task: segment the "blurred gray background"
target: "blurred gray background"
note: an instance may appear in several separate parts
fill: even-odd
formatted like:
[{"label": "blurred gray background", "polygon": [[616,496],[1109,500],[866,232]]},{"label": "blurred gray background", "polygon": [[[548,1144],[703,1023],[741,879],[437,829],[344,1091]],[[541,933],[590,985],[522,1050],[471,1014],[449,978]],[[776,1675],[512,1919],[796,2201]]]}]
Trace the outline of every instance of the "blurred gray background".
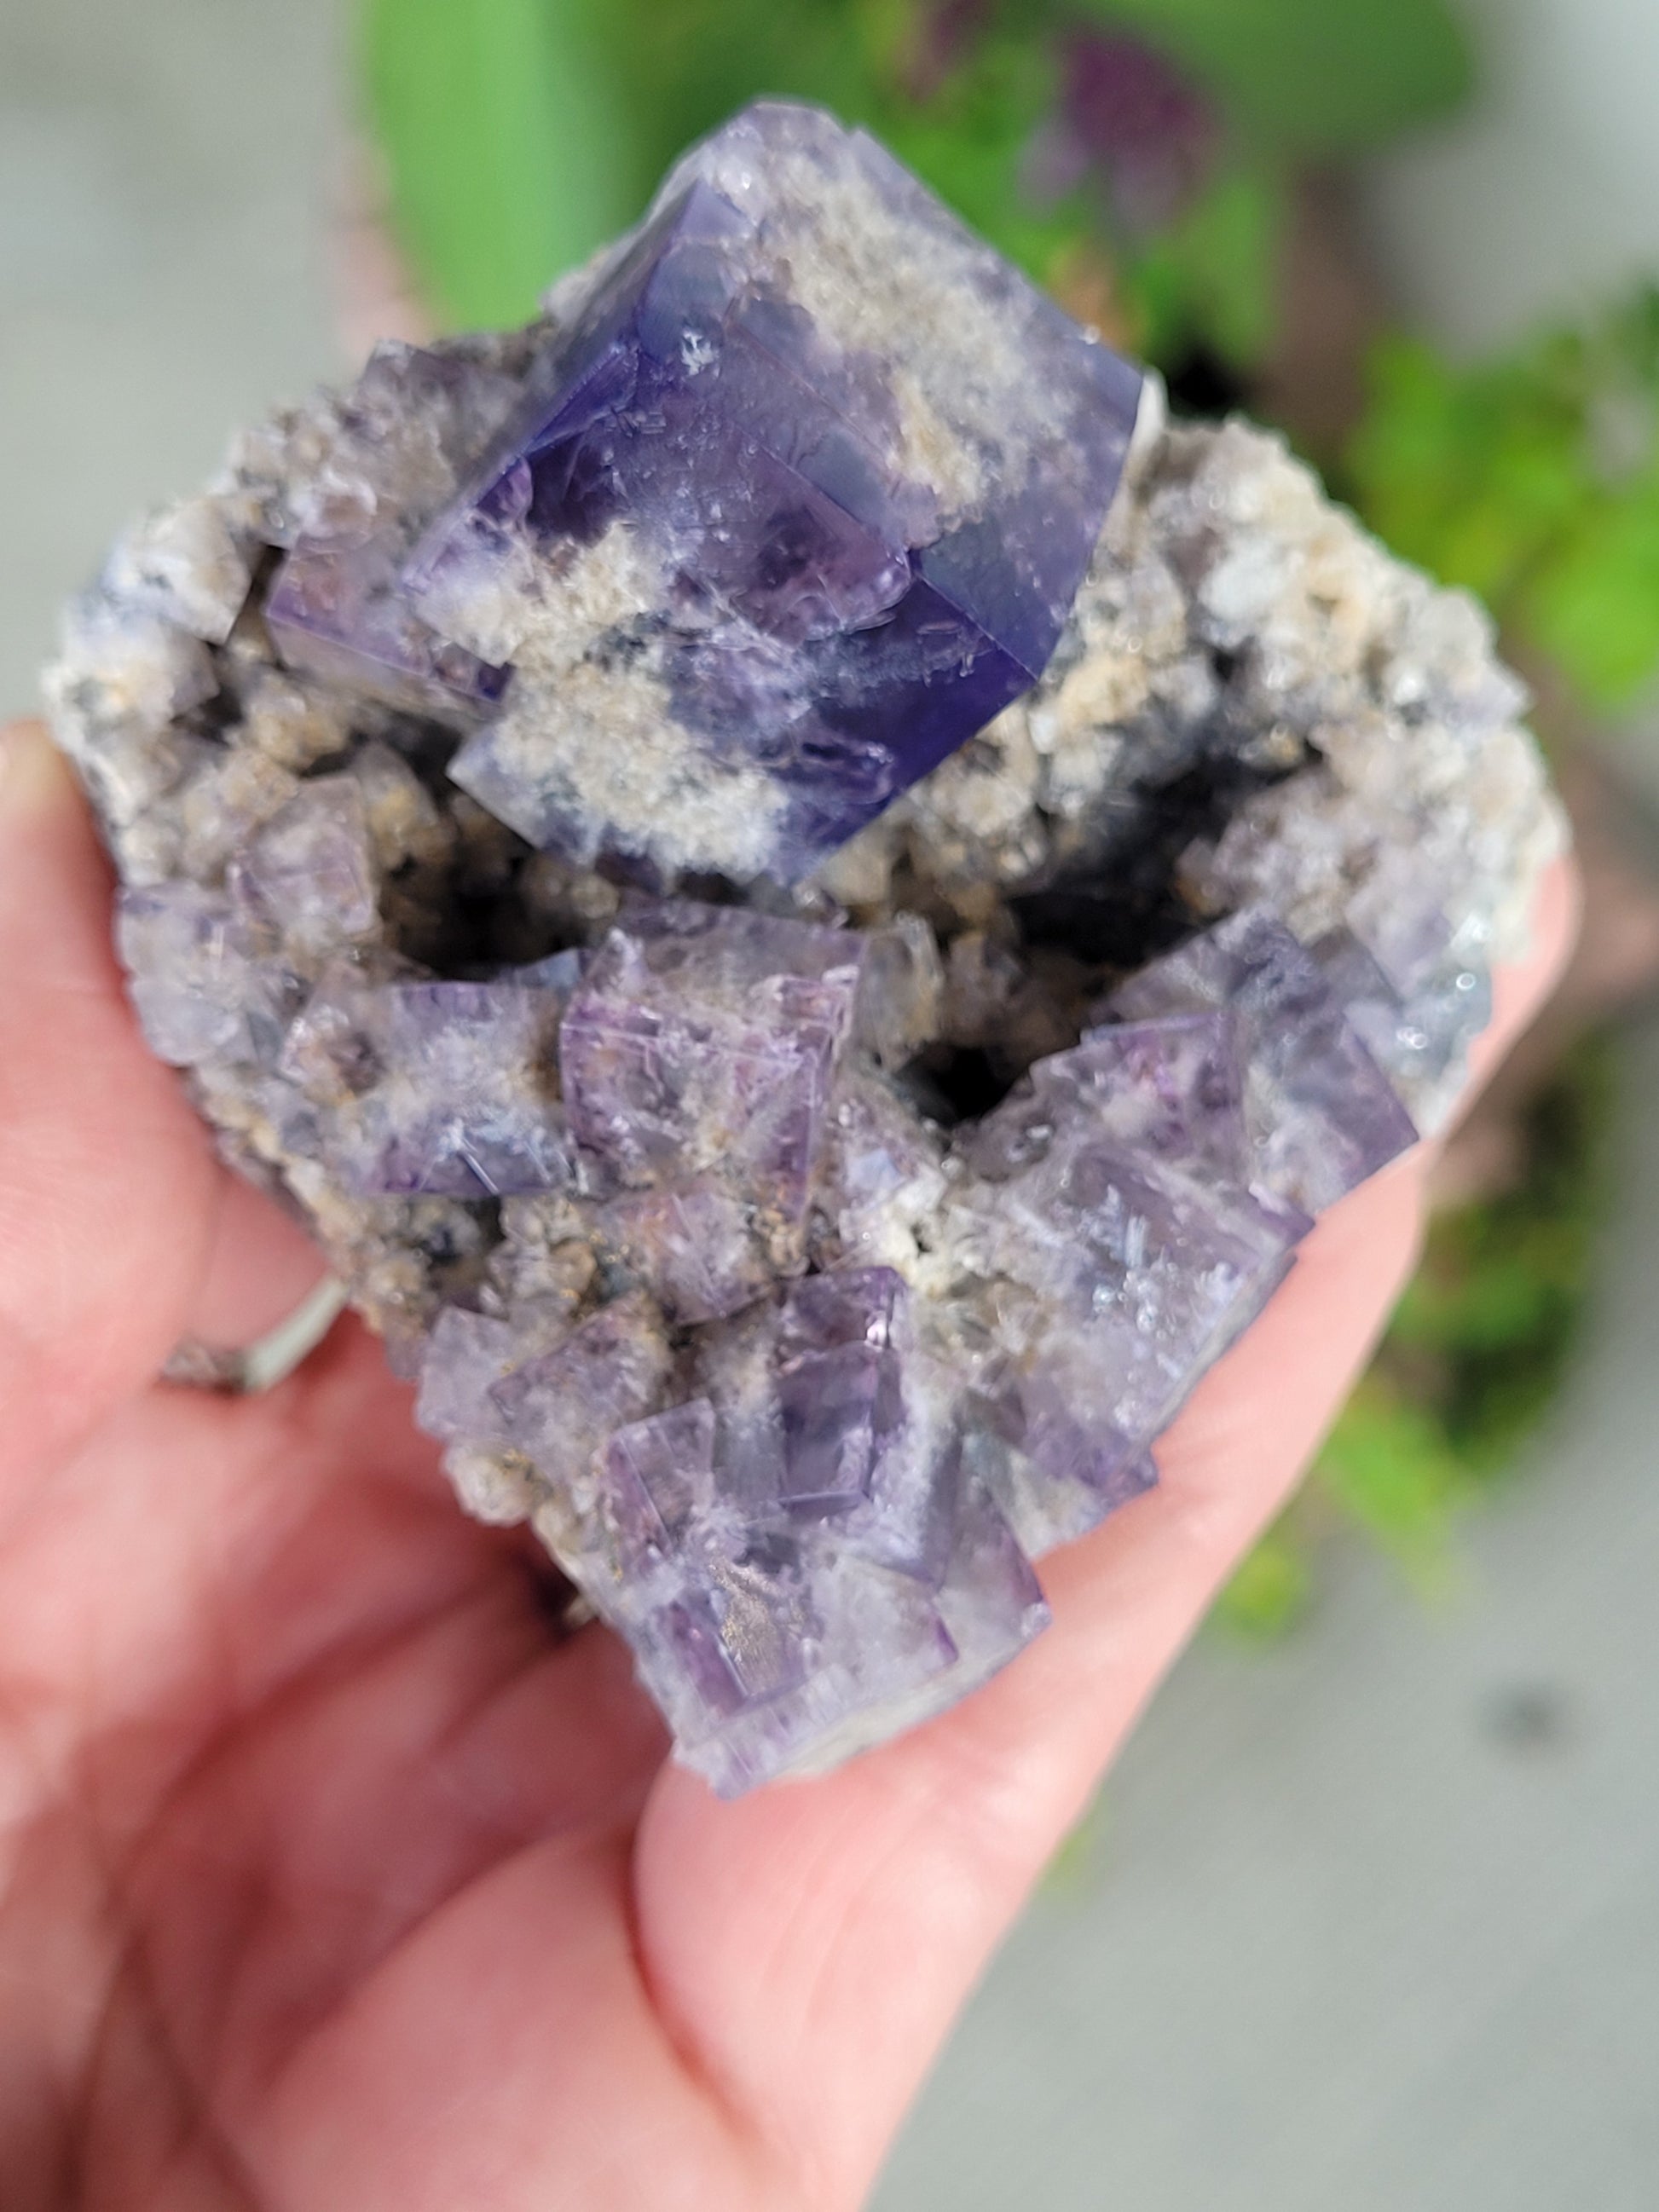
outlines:
[{"label": "blurred gray background", "polygon": [[[1265,1655],[1201,1638],[989,1975],[891,2160],[880,2212],[1001,2212],[1018,2202],[1059,2212],[1651,2212],[1659,2201],[1659,1374],[1652,1313],[1659,1218],[1659,1024],[1631,1037],[1620,1146],[1624,1200],[1606,1249],[1592,1332],[1577,1379],[1517,1478],[1468,1529],[1460,1586],[1430,1607],[1357,1552],[1334,1563],[1311,1625]],[[131,508],[202,477],[236,421],[341,368],[329,253],[343,141],[342,0],[0,0],[0,701],[27,708],[59,601]],[[1370,215],[1401,297],[1449,339],[1473,346],[1659,263],[1659,6],[1655,0],[1487,0],[1470,11],[1486,49],[1488,94],[1477,115],[1376,176]]]}]

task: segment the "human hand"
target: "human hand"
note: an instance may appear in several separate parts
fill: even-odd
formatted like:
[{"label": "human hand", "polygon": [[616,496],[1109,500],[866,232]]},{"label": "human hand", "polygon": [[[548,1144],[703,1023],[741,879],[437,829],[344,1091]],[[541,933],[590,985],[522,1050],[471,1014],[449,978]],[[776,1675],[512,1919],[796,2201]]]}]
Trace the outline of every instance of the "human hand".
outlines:
[{"label": "human hand", "polygon": [[[519,1535],[465,1522],[372,1338],[349,1320],[268,1396],[232,1401],[157,1381],[181,1337],[243,1341],[290,1309],[321,1266],[297,1231],[221,1167],[173,1076],[149,1056],[125,1006],[110,948],[108,875],[68,772],[32,725],[0,736],[0,2152],[5,2212],[851,2212],[968,1987],[1217,1586],[1292,1485],[1360,1364],[1413,1258],[1429,1158],[1422,1146],[1326,1216],[1269,1310],[1210,1375],[1157,1449],[1162,1485],[1042,1567],[1055,1626],[962,1707],[830,1776],[723,1804],[676,1766],[621,1648],[598,1626],[562,1638],[546,1601],[553,1580]],[[1573,888],[1564,867],[1543,888],[1532,956],[1498,980],[1498,1015],[1476,1057],[1487,1070],[1546,994],[1571,936]]]}]

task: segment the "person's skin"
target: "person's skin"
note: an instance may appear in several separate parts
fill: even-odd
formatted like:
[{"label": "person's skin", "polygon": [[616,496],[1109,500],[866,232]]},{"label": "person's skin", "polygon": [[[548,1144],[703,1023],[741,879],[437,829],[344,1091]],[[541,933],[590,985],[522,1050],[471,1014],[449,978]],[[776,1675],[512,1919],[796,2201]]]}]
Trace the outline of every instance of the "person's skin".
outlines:
[{"label": "person's skin", "polygon": [[[162,1361],[186,1333],[240,1341],[291,1307],[319,1265],[296,1232],[221,1169],[173,1075],[147,1054],[123,1000],[109,946],[109,877],[68,774],[35,728],[0,736],[0,2203],[28,2212],[852,2212],[973,1979],[1222,1578],[1285,1496],[1356,1373],[1413,1259],[1427,1160],[1416,1152],[1326,1217],[1272,1308],[1205,1382],[1158,1449],[1160,1486],[1043,1566],[1055,1626],[964,1705],[830,1776],[722,1804],[676,1766],[620,1647],[596,1626],[560,1640],[522,1538],[465,1522],[370,1336],[349,1320],[276,1391],[240,1401],[160,1384]],[[1501,980],[1487,1067],[1541,1000],[1571,937],[1573,890],[1560,868],[1541,894],[1532,957]]]}]

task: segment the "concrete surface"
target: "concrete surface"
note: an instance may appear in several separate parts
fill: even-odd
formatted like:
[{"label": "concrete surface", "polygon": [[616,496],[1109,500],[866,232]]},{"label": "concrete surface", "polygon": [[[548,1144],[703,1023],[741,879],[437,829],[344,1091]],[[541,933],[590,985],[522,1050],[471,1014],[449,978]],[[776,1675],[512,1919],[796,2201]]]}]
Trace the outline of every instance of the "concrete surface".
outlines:
[{"label": "concrete surface", "polygon": [[[981,1990],[892,2160],[880,2212],[1650,2212],[1659,2197],[1659,1583],[1653,1243],[1659,1226],[1659,1139],[1641,1103],[1659,1085],[1659,1024],[1633,1041],[1623,1209],[1607,1253],[1594,1349],[1533,1462],[1469,1534],[1466,1587],[1429,1613],[1357,1553],[1340,1563],[1311,1627],[1265,1657],[1206,1643],[1179,1668],[1111,1784],[1099,1821],[1034,1905]],[[58,603],[131,507],[198,478],[234,422],[337,366],[322,240],[337,119],[337,0],[0,0],[0,698],[25,704]]]},{"label": "concrete surface", "polygon": [[1505,340],[1540,317],[1603,302],[1625,284],[1659,275],[1659,10],[1654,0],[1459,0],[1482,58],[1483,90],[1476,112],[1394,153],[1378,167],[1369,198],[1377,239],[1400,296],[1446,338],[1470,351]]},{"label": "concrete surface", "polygon": [[0,700],[28,706],[62,598],[83,581],[116,527],[139,507],[195,483],[212,468],[233,426],[337,368],[323,222],[338,146],[336,54],[343,15],[333,0],[0,0]]}]

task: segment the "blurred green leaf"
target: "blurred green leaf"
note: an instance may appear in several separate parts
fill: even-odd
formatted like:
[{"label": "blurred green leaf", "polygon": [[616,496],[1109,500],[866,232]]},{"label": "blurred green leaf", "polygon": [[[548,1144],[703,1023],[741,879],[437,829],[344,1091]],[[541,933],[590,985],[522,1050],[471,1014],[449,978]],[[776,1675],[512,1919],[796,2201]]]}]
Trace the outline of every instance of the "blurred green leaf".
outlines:
[{"label": "blurred green leaf", "polygon": [[369,0],[362,26],[362,72],[368,116],[389,167],[394,226],[428,300],[440,318],[454,325],[489,325],[526,319],[551,280],[638,213],[641,173],[626,103],[617,95],[615,76],[592,43],[580,0]]},{"label": "blurred green leaf", "polygon": [[1156,362],[1169,362],[1194,344],[1204,343],[1237,369],[1251,368],[1272,341],[1276,320],[1275,262],[1282,217],[1282,194],[1276,177],[1257,167],[1228,167],[1179,222],[1148,243],[1127,272],[1126,287],[1139,314],[1139,349]]},{"label": "blurred green leaf", "polygon": [[1243,368],[1259,358],[1270,340],[1276,309],[1273,260],[1283,214],[1276,155],[1241,150],[1237,131],[1211,187],[1175,223],[1149,240],[1115,237],[1097,179],[1058,204],[1038,204],[1021,181],[1033,137],[1054,106],[1061,51],[1055,34],[1077,11],[1006,0],[986,7],[966,35],[928,0],[365,0],[364,72],[370,118],[389,162],[396,228],[428,296],[450,322],[496,323],[523,316],[552,277],[635,217],[668,163],[747,100],[767,94],[815,100],[873,131],[981,233],[1040,282],[1058,285],[1091,268],[1084,313],[1098,299],[1141,352],[1166,362],[1200,345]]},{"label": "blurred green leaf", "polygon": [[763,94],[817,99],[862,120],[871,97],[871,52],[893,33],[890,24],[846,0],[589,0],[585,11],[597,47],[626,100],[640,143],[647,187],[687,145],[708,132],[742,104]]},{"label": "blurred green leaf", "polygon": [[1659,670],[1659,292],[1645,288],[1582,329],[1546,331],[1502,357],[1464,368],[1441,358],[1419,341],[1386,340],[1372,356],[1368,411],[1346,456],[1350,490],[1364,519],[1398,551],[1446,580],[1476,591],[1516,639],[1551,657],[1589,708],[1622,708]]},{"label": "blurred green leaf", "polygon": [[1317,1463],[1317,1479],[1348,1515],[1420,1583],[1437,1581],[1447,1563],[1451,1511],[1463,1484],[1463,1471],[1431,1409],[1405,1397],[1383,1371],[1374,1370],[1358,1385],[1333,1430]]},{"label": "blurred green leaf", "polygon": [[1520,613],[1527,627],[1592,703],[1614,709],[1628,702],[1659,665],[1659,483],[1649,482],[1620,497],[1589,501],[1575,528],[1527,588]]},{"label": "blurred green leaf", "polygon": [[653,176],[745,101],[766,94],[811,99],[872,130],[978,229],[1038,277],[1087,225],[1078,210],[1033,208],[1018,189],[1018,165],[1053,93],[1053,68],[1047,40],[1028,25],[1018,36],[987,27],[924,99],[913,96],[908,78],[929,12],[913,0],[799,0],[783,9],[773,0],[609,0],[594,15],[617,81],[625,85]]},{"label": "blurred green leaf", "polygon": [[1448,1363],[1449,1382],[1439,1401],[1446,1432],[1473,1479],[1484,1479],[1502,1470],[1551,1401],[1564,1375],[1589,1291],[1597,1236],[1610,1203],[1610,1128],[1616,1087],[1613,1054],[1606,1039],[1592,1038],[1577,1046],[1528,1114],[1531,1172],[1526,1185],[1491,1201],[1445,1217],[1432,1226],[1419,1285],[1433,1285],[1434,1304],[1425,1311],[1396,1319],[1395,1341],[1405,1345],[1408,1329],[1435,1332]]},{"label": "blurred green leaf", "polygon": [[1367,149],[1449,111],[1467,96],[1473,82],[1472,55],[1454,15],[1441,0],[1072,0],[1064,11],[1132,31],[1185,65],[1259,144],[1295,157],[1340,156]]},{"label": "blurred green leaf", "polygon": [[1578,412],[1570,400],[1522,368],[1504,365],[1480,374],[1459,369],[1419,341],[1392,339],[1382,341],[1372,356],[1368,412],[1350,450],[1348,463],[1367,521],[1401,554],[1499,605],[1545,546],[1582,511],[1585,489],[1577,456]]},{"label": "blurred green leaf", "polygon": [[1224,1585],[1216,1601],[1212,1616],[1217,1626],[1250,1640],[1266,1642],[1281,1636],[1303,1617],[1310,1601],[1312,1579],[1307,1553],[1282,1523],[1261,1537]]}]

